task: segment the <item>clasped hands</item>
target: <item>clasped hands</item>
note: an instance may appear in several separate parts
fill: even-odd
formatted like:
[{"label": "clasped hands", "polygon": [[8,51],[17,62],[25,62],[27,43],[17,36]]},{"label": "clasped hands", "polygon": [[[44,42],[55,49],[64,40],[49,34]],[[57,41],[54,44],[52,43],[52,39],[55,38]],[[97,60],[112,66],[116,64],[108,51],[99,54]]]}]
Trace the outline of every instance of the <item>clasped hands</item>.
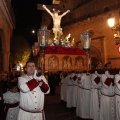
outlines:
[{"label": "clasped hands", "polygon": [[[42,87],[43,82],[42,78],[41,81],[38,81],[40,87],[41,85]],[[34,94],[34,92],[37,92],[33,90],[32,89],[31,93]]]},{"label": "clasped hands", "polygon": [[39,80],[39,86],[42,86],[43,82],[42,78],[40,82]]}]

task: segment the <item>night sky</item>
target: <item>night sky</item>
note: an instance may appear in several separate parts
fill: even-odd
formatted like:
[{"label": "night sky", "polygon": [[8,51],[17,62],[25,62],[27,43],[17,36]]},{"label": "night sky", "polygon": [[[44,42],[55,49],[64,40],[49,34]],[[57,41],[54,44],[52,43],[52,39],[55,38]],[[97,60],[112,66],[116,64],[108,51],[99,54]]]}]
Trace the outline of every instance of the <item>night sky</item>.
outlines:
[{"label": "night sky", "polygon": [[[41,24],[41,18],[42,12],[41,10],[37,10],[37,4],[43,4],[50,5],[52,4],[52,0],[11,0],[12,7],[15,15],[16,21],[16,27],[13,31],[13,35],[17,34],[21,34],[22,35],[27,39],[31,46],[35,41],[37,41],[37,30],[40,28]],[[32,32],[32,30],[35,30],[36,32],[34,35]]]}]

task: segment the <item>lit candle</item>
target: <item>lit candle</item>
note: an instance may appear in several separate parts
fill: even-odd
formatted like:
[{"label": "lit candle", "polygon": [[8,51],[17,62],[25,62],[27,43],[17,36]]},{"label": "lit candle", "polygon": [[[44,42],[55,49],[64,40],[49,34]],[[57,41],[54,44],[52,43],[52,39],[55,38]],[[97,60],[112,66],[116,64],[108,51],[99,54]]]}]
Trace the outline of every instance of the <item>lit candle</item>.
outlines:
[{"label": "lit candle", "polygon": [[44,47],[45,45],[45,36],[43,34],[41,43]]}]

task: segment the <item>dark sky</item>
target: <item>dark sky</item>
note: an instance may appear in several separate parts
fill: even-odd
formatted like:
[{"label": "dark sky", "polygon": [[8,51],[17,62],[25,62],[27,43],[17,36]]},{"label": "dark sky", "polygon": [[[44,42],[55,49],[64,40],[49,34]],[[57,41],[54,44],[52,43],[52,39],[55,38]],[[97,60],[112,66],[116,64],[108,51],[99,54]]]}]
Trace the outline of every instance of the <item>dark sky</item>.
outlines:
[{"label": "dark sky", "polygon": [[43,4],[50,5],[52,4],[52,0],[11,0],[11,2],[15,16],[16,20],[16,27],[13,32],[13,35],[17,34],[21,34],[25,36],[25,37],[29,42],[32,45],[36,40],[37,42],[37,33],[33,34],[32,35],[32,31],[33,29],[37,31],[40,27],[41,18],[42,12],[41,10],[37,10],[37,4]]}]

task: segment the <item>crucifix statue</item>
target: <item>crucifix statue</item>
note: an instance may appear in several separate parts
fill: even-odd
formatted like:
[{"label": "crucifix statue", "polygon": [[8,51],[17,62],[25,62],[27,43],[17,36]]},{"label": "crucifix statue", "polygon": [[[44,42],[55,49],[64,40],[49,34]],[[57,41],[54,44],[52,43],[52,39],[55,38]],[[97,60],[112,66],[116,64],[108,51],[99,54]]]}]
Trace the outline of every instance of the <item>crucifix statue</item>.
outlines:
[{"label": "crucifix statue", "polygon": [[43,8],[52,16],[53,20],[53,30],[52,28],[54,35],[54,39],[56,39],[63,34],[62,31],[62,29],[60,25],[61,23],[61,18],[66,15],[66,14],[70,12],[70,10],[68,10],[61,15],[59,15],[57,14],[61,11],[53,9],[53,12],[50,11],[46,6],[47,5],[43,5]]}]

